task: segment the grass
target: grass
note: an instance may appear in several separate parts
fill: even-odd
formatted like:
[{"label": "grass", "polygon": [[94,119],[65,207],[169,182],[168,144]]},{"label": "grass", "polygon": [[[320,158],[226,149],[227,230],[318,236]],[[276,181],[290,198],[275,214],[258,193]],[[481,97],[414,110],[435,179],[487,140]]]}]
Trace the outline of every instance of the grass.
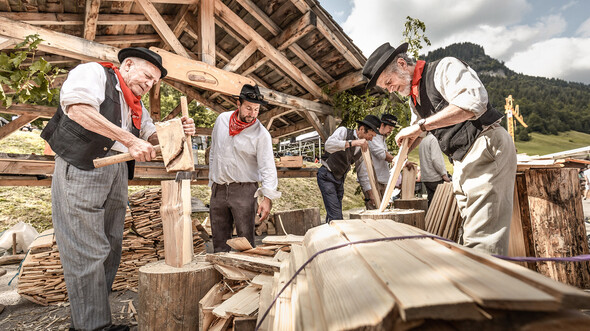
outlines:
[{"label": "grass", "polygon": [[[0,232],[21,221],[29,223],[39,231],[52,227],[51,220],[51,195],[49,187],[0,187]],[[279,189],[282,193],[282,197],[274,202],[273,211],[277,211],[315,207],[319,207],[323,215],[325,210],[317,183],[315,178],[301,178],[279,179]],[[531,141],[516,143],[519,153],[526,153],[530,155],[543,155],[590,145],[590,135],[572,131],[554,135],[544,135],[533,133]],[[29,132],[17,131],[2,140],[0,147],[0,153],[37,154],[43,154],[44,142],[39,136],[39,131]],[[357,189],[356,174],[350,171],[345,182],[345,192],[343,202],[343,209],[362,208],[364,204],[362,194],[355,194]],[[210,190],[208,186],[192,186],[192,195],[208,204],[210,199]],[[417,149],[408,155],[410,161],[418,163],[419,158]],[[146,188],[142,186],[133,186],[128,189],[130,194]],[[204,161],[204,152],[200,150],[198,156],[201,165]],[[452,174],[452,166],[445,157],[447,168]],[[316,167],[319,165],[312,163],[306,163],[306,167]]]}]

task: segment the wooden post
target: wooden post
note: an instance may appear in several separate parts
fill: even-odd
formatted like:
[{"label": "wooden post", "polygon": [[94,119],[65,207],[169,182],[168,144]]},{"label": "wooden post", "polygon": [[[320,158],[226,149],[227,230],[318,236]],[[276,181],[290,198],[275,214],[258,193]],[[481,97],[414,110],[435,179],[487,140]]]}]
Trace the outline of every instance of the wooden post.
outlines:
[{"label": "wooden post", "polygon": [[406,139],[402,142],[402,146],[400,148],[398,156],[393,168],[382,200],[379,209],[380,213],[381,212],[385,211],[393,193],[394,188],[398,178],[401,172],[402,167],[407,158],[408,150],[409,148],[408,143],[408,139]]},{"label": "wooden post", "polygon": [[362,156],[365,163],[365,167],[368,174],[369,179],[371,187],[371,191],[375,206],[381,206],[381,198],[379,190],[377,186],[377,181],[376,176],[373,165],[370,151],[367,149],[366,151],[362,151]]},{"label": "wooden post", "polygon": [[181,267],[192,260],[193,254],[193,242],[190,199],[191,201],[190,184],[190,180],[182,180],[180,183],[173,180],[162,181],[162,197],[161,214],[163,226],[164,246],[165,260],[168,265],[175,267]]},{"label": "wooden post", "polygon": [[414,226],[423,230],[425,229],[425,212],[422,210],[413,210],[393,209],[389,209],[382,212],[375,210],[367,210],[359,213],[360,219],[388,219],[392,220],[396,222],[402,223]]},{"label": "wooden post", "polygon": [[[584,223],[582,201],[579,193],[578,170],[571,168],[563,168],[559,169],[532,169],[525,171],[532,234],[536,255],[540,257],[566,257],[589,254],[589,250]],[[539,262],[537,265],[539,272],[558,281],[582,288],[590,288],[590,262]]]},{"label": "wooden post", "polygon": [[415,194],[416,172],[416,167],[409,168],[411,169],[405,168],[403,171],[401,189],[401,199],[410,199],[414,198]]},{"label": "wooden post", "polygon": [[221,276],[210,263],[194,260],[180,268],[174,268],[167,265],[162,261],[154,262],[139,268],[139,285],[138,330],[198,330],[199,324],[199,310],[198,303],[215,284],[221,281]]}]

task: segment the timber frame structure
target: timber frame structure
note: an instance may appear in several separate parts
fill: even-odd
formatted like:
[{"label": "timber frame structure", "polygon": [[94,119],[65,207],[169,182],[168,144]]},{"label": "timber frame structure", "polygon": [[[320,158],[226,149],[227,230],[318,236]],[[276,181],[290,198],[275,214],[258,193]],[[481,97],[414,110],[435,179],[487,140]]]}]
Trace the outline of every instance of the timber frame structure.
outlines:
[{"label": "timber frame structure", "polygon": [[[162,55],[169,73],[164,82],[217,113],[234,109],[236,101],[230,96],[238,94],[243,83],[258,84],[270,105],[258,117],[275,139],[316,130],[324,140],[335,130],[335,112],[325,91],[337,92],[364,84],[361,71],[366,58],[316,0],[109,0],[0,0],[0,51],[8,51],[27,35],[38,34],[44,40],[39,46],[38,54],[54,65],[68,70],[85,61],[107,61],[117,63],[118,49],[131,46],[151,47]],[[0,139],[37,118],[51,118],[56,108],[30,105],[14,105],[0,112],[21,115],[18,119],[0,129]],[[155,86],[150,92],[150,112],[155,121],[165,120],[180,113],[180,105],[166,118],[160,118],[160,86]],[[55,84],[60,87],[65,76]]]}]

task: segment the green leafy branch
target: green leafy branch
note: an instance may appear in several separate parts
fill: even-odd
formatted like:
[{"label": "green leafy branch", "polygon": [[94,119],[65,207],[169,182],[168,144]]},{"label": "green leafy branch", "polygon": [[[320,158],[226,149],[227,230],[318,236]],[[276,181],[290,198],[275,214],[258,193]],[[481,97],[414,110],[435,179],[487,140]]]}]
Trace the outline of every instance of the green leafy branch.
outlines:
[{"label": "green leafy branch", "polygon": [[[57,103],[56,95],[59,95],[59,88],[50,88],[58,75],[67,71],[53,66],[41,57],[37,59],[35,58],[37,47],[42,40],[38,34],[30,35],[25,37],[24,41],[16,45],[13,52],[9,53],[0,53],[0,100],[3,106],[7,108],[11,106],[13,102],[20,103],[29,103],[51,105]],[[30,58],[30,64],[24,62]]]},{"label": "green leafy branch", "polygon": [[415,19],[407,15],[405,25],[405,29],[403,33],[405,43],[406,41],[409,45],[408,49],[408,53],[412,54],[415,59],[418,59],[420,50],[423,48],[422,42],[423,40],[429,47],[431,44],[430,40],[426,37],[425,33],[426,29],[425,23],[418,19]]}]

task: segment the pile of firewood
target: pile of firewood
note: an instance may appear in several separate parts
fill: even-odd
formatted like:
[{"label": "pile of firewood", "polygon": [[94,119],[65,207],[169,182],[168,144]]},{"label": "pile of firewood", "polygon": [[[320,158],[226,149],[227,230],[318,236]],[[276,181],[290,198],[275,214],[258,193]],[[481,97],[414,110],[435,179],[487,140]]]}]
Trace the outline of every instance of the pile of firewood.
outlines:
[{"label": "pile of firewood", "polygon": [[270,289],[273,279],[273,274],[279,272],[282,261],[289,257],[290,248],[292,243],[299,243],[304,237],[292,235],[288,236],[266,237],[263,241],[263,245],[252,248],[250,244],[245,238],[241,237],[228,240],[228,244],[238,252],[207,254],[207,260],[213,264],[223,277],[222,281],[213,286],[210,291],[199,301],[199,330],[228,330],[254,329],[258,317],[259,299],[263,287]]}]

